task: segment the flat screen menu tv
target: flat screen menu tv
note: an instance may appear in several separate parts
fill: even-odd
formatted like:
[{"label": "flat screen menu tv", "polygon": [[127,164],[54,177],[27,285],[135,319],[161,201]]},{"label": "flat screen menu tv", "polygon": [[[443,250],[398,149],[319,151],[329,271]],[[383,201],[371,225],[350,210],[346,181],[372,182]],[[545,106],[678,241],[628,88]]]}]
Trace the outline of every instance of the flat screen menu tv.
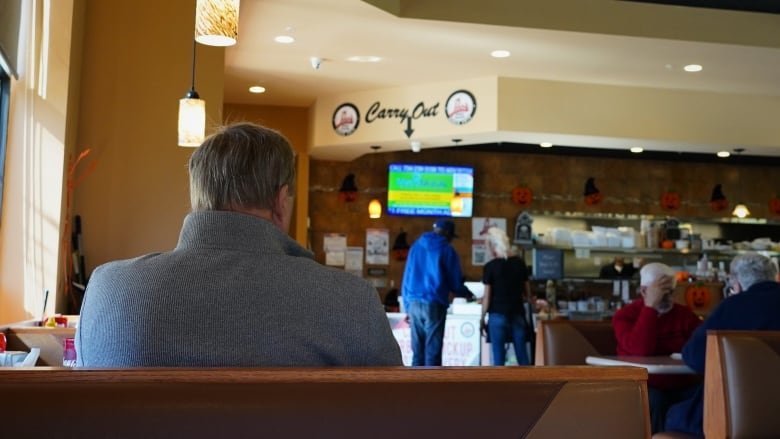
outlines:
[{"label": "flat screen menu tv", "polygon": [[435,216],[446,217],[472,217],[473,201],[474,174],[473,167],[438,165],[406,164],[390,164],[388,176],[388,192],[387,211],[389,215]]}]

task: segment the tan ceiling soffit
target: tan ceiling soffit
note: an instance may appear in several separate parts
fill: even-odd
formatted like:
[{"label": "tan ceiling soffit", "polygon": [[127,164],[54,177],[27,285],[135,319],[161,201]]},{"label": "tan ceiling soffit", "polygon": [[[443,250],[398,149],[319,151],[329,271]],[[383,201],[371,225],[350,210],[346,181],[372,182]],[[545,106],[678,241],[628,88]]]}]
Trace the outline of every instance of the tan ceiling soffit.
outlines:
[{"label": "tan ceiling soffit", "polygon": [[780,15],[638,3],[609,0],[551,0],[539,1],[517,0],[481,0],[479,8],[475,8],[473,0],[362,0],[367,3],[402,18],[422,19],[580,32],[741,45],[780,48]]}]

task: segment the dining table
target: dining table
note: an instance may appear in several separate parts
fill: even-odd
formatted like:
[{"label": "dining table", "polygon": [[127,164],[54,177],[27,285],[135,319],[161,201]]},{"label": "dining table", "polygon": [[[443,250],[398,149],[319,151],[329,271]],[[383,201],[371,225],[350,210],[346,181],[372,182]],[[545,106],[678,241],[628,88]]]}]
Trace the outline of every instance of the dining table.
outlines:
[{"label": "dining table", "polygon": [[602,366],[632,366],[645,368],[651,374],[695,374],[696,372],[684,363],[679,354],[671,354],[673,355],[651,356],[625,356],[621,355],[615,356],[590,356],[586,357],[586,364]]}]

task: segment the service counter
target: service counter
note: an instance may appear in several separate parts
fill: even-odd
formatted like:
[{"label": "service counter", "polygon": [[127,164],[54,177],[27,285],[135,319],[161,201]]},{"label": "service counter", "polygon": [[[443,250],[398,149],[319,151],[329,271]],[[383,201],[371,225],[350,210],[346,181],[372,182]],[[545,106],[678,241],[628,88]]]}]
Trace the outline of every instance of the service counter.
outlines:
[{"label": "service counter", "polygon": [[[442,359],[443,366],[479,366],[483,364],[482,356],[484,340],[480,333],[480,315],[470,315],[448,314],[446,319]],[[394,336],[398,342],[401,351],[404,366],[412,366],[411,330],[405,313],[386,313]]]}]

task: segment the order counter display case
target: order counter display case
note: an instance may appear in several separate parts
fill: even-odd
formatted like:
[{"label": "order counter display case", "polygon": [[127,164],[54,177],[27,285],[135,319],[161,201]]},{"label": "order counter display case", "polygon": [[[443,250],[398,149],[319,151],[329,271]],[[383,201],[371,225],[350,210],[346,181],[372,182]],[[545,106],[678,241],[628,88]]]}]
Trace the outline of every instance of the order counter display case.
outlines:
[{"label": "order counter display case", "polygon": [[[482,364],[482,338],[480,332],[480,314],[448,314],[446,319],[442,355],[442,366],[478,366]],[[393,333],[401,350],[403,363],[406,367],[412,365],[411,330],[405,313],[386,313]]]}]

